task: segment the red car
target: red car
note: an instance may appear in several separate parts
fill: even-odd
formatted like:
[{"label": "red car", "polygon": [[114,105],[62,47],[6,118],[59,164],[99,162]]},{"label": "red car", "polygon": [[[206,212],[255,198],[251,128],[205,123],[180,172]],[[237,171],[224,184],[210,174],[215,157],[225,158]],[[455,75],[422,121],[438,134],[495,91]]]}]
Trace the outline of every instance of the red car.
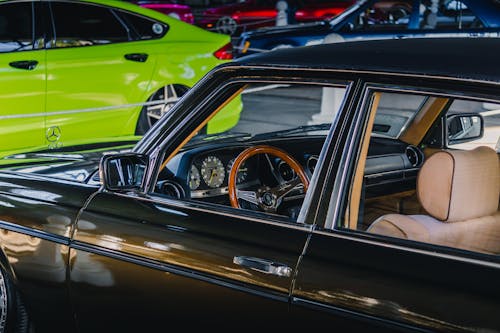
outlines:
[{"label": "red car", "polygon": [[[245,31],[252,30],[260,27],[276,25],[276,20],[277,12],[276,5],[279,0],[243,0],[243,1],[218,7],[208,9],[203,12],[201,18],[194,23],[206,29],[231,35]],[[352,0],[310,0],[306,1],[294,0],[287,0],[288,8],[287,17],[288,23],[295,23],[315,21],[331,18],[337,15],[356,1]]]},{"label": "red car", "polygon": [[146,8],[152,9],[165,14],[171,16],[188,23],[193,24],[194,22],[194,17],[190,6],[183,4],[176,3],[175,1],[157,1],[153,0],[149,1],[137,1],[133,0],[129,1]]}]

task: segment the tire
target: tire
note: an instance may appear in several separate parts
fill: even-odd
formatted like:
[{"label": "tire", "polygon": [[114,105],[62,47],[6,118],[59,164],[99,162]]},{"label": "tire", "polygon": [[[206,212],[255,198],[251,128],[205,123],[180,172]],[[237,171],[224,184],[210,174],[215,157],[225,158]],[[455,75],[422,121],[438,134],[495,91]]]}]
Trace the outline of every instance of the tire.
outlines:
[{"label": "tire", "polygon": [[29,319],[28,313],[19,293],[16,291],[14,286],[3,269],[0,268],[0,333],[29,333],[34,332],[34,328]]},{"label": "tire", "polygon": [[144,135],[163,115],[169,111],[172,107],[189,89],[188,87],[182,85],[170,84],[159,90],[149,98],[148,102],[164,101],[163,103],[143,106],[137,122],[135,134],[138,135]]},{"label": "tire", "polygon": [[220,18],[219,18],[216,23],[216,32],[229,35],[231,36],[236,32],[237,28],[237,23],[232,17],[228,16],[224,16]]}]

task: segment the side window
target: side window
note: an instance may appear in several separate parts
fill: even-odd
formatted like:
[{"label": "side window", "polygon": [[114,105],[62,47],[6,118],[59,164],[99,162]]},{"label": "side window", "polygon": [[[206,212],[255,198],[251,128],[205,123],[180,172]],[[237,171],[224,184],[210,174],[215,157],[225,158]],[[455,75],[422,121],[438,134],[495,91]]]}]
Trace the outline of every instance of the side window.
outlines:
[{"label": "side window", "polygon": [[[155,190],[160,195],[207,204],[236,208],[251,214],[267,214],[293,221],[298,219],[307,192],[311,190],[313,176],[321,162],[321,152],[328,133],[344,100],[346,87],[323,87],[316,85],[279,83],[281,82],[235,84],[223,90],[238,90],[231,100],[223,100],[211,115],[207,116],[194,132],[190,133],[187,144],[180,146],[174,156],[167,156]],[[227,94],[219,91],[218,96]]]},{"label": "side window", "polygon": [[406,29],[409,23],[409,19],[412,11],[412,7],[411,2],[406,1],[394,2],[382,0],[376,2],[362,12],[351,21],[350,30],[353,31],[388,31]]},{"label": "side window", "polygon": [[0,4],[0,52],[9,52],[31,50],[33,49],[33,4],[30,2],[22,2],[18,3]]},{"label": "side window", "polygon": [[[500,214],[498,210],[500,185],[500,171],[498,155],[494,148],[499,139],[498,112],[494,110],[486,111],[482,102],[460,98],[411,93],[371,91],[367,111],[366,130],[362,137],[346,210],[339,227],[373,234],[482,253],[500,255]],[[381,135],[377,129],[382,118],[385,127],[392,125],[401,130],[396,136]],[[442,146],[428,144],[429,134],[435,131],[442,134]],[[403,122],[392,114],[411,115]]]},{"label": "side window", "polygon": [[142,40],[155,39],[160,38],[164,36],[168,29],[167,25],[145,17],[134,14],[121,11],[115,11],[116,14],[123,20],[133,33],[131,37],[135,40]]},{"label": "side window", "polygon": [[125,27],[114,14],[110,8],[92,5],[73,3],[61,3],[53,2],[51,5],[55,28],[55,47],[69,47],[86,46],[104,44],[128,41],[129,37]]},{"label": "side window", "polygon": [[440,6],[433,7],[431,1],[424,1],[421,3],[419,16],[421,21],[419,21],[421,29],[427,29],[444,30],[448,29],[457,30],[473,28],[481,28],[484,26],[480,19],[461,1],[451,0],[443,1]]}]

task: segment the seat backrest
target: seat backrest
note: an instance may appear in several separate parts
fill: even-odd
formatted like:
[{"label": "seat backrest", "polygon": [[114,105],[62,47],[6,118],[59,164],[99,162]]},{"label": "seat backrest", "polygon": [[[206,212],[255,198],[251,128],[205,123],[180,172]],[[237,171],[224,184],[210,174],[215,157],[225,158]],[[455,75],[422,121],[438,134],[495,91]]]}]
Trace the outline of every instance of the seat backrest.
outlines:
[{"label": "seat backrest", "polygon": [[500,254],[500,214],[498,210],[499,206],[500,186],[500,166],[498,156],[494,150],[488,147],[479,147],[469,151],[439,151],[428,158],[420,170],[417,182],[417,189],[418,199],[428,215],[409,215],[391,214],[380,217],[367,229],[368,232],[465,249],[479,252]]}]

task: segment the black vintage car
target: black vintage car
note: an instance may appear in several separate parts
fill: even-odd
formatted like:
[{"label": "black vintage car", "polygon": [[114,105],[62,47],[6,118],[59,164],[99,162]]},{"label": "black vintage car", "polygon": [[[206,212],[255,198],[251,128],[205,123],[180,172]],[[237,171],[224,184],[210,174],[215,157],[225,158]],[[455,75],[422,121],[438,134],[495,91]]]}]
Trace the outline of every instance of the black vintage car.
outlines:
[{"label": "black vintage car", "polygon": [[[342,331],[500,332],[500,237],[498,140],[500,120],[500,43],[494,39],[472,39],[421,39],[343,43],[282,50],[242,58],[214,69],[189,91],[138,143],[109,146],[64,147],[49,151],[20,154],[3,158],[0,173],[0,330],[25,332],[91,332],[168,330],[173,328],[218,330],[323,329]],[[243,110],[238,121],[229,131],[207,135],[206,124],[214,117],[223,117],[236,95],[242,98]]]}]

